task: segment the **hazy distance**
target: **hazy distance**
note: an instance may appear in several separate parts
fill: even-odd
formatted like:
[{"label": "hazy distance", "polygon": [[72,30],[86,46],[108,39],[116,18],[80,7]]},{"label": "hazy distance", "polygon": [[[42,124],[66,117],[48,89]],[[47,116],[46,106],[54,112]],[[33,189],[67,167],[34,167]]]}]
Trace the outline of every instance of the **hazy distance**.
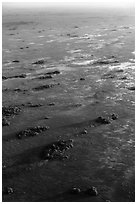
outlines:
[{"label": "hazy distance", "polygon": [[73,1],[56,1],[52,0],[49,2],[50,1],[38,2],[3,2],[3,6],[5,7],[9,7],[26,8],[41,8],[45,7],[58,8],[82,8],[86,9],[93,8],[133,8],[135,3],[135,1],[133,0],[97,0],[81,1],[77,0]]}]

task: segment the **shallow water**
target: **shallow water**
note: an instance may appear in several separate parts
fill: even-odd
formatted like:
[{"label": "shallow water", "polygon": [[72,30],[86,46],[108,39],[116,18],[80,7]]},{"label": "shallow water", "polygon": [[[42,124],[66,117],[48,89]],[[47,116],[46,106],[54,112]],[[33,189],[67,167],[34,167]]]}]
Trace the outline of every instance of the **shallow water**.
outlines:
[{"label": "shallow water", "polygon": [[[6,187],[11,187],[15,190],[13,194],[7,194],[3,193],[3,201],[14,202],[60,201],[89,202],[103,202],[109,200],[113,202],[134,202],[134,150],[135,146],[134,129],[134,105],[135,100],[134,96],[135,86],[134,82],[135,78],[134,43],[134,16],[118,14],[113,15],[109,13],[110,19],[102,13],[96,14],[99,17],[95,18],[91,13],[82,14],[78,13],[66,14],[62,14],[49,12],[31,11],[30,15],[27,11],[13,11],[7,15],[6,10],[3,14],[3,76],[8,77],[3,82],[3,106],[18,106],[22,110],[16,115],[6,117],[11,124],[8,126],[3,126],[3,189]],[[64,140],[73,139],[74,143],[73,149],[67,150],[68,159],[64,160],[59,160],[43,161],[39,155],[43,147],[60,139]],[[21,139],[16,138],[17,133],[27,128],[38,126],[49,126],[49,130],[42,132],[34,137],[29,137]],[[79,187],[84,190],[91,186],[95,186],[98,190],[99,195],[96,197],[91,197],[87,195],[71,195],[69,191],[73,187]],[[110,119],[110,124],[95,125],[91,122],[100,116]],[[61,73],[53,74],[52,78],[44,79],[39,79],[38,77],[57,70]],[[44,85],[55,85],[50,88],[39,89],[37,91],[33,89]],[[26,78],[17,78],[13,77],[22,74],[26,74]],[[111,119],[113,112],[119,117],[115,120]],[[32,64],[42,59],[44,62],[40,64]],[[81,134],[82,130],[87,130],[87,134]],[[28,106],[30,101],[34,106]],[[20,62],[12,62],[17,59]],[[41,104],[41,106],[36,106],[34,105]]]}]

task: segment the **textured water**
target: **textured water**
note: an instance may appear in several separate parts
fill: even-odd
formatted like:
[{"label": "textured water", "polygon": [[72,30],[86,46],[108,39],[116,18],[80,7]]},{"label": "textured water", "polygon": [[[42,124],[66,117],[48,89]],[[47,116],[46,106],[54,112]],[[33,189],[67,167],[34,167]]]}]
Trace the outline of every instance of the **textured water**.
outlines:
[{"label": "textured water", "polygon": [[[3,15],[3,71],[2,75],[6,77],[3,81],[3,106],[17,106],[21,108],[20,114],[6,118],[10,121],[10,126],[3,126],[3,189],[6,187],[12,187],[15,191],[11,195],[3,194],[3,201],[12,202],[62,201],[85,202],[103,202],[109,200],[113,202],[134,202],[134,160],[135,138],[134,134],[135,88],[134,16],[123,11],[119,12],[108,12],[107,15],[102,12],[96,13],[62,13],[36,11],[10,11],[4,10]],[[74,139],[74,147],[67,153],[69,157],[65,160],[43,161],[39,156],[42,147],[61,139],[63,140]],[[19,140],[16,136],[18,132],[34,126],[45,126],[49,126],[49,130],[45,133],[41,133],[37,136]],[[100,196],[94,197],[90,197],[86,195],[70,195],[68,190],[75,186],[84,189],[94,185],[98,190]],[[92,124],[93,120],[101,116],[110,120],[110,124],[104,125],[96,125]],[[52,74],[52,77],[47,79],[39,79],[38,77],[54,71],[61,72],[58,74]],[[16,75],[26,74],[26,78],[16,78]],[[112,120],[112,113],[118,116],[117,120]],[[40,64],[32,64],[40,60],[44,61]],[[81,134],[82,130],[87,130],[87,134]],[[37,87],[43,87],[37,91],[33,91]]]}]

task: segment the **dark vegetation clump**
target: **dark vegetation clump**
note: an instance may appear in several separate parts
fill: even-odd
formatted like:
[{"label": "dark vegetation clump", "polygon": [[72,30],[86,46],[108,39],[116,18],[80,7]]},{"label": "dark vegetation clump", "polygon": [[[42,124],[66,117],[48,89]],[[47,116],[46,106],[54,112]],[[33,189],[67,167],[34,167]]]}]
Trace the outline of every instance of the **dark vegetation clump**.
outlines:
[{"label": "dark vegetation clump", "polygon": [[21,110],[19,107],[15,106],[11,106],[5,107],[6,106],[2,107],[2,126],[9,126],[10,124],[10,123],[7,119],[7,117],[9,117],[17,115]]},{"label": "dark vegetation clump", "polygon": [[3,191],[3,194],[8,194],[9,195],[14,193],[14,191],[12,187],[5,187]]},{"label": "dark vegetation clump", "polygon": [[93,121],[96,123],[101,124],[109,124],[110,122],[108,119],[104,118],[101,116],[97,118]]},{"label": "dark vegetation clump", "polygon": [[9,77],[10,78],[26,78],[26,74],[19,74],[21,75],[17,75]]},{"label": "dark vegetation clump", "polygon": [[124,76],[119,79],[123,80],[127,80],[127,76]]},{"label": "dark vegetation clump", "polygon": [[49,118],[50,117],[45,117],[44,119],[48,120]]},{"label": "dark vegetation clump", "polygon": [[86,194],[92,196],[97,196],[98,194],[98,193],[97,189],[93,186],[91,187],[85,191]]},{"label": "dark vegetation clump", "polygon": [[54,77],[51,75],[54,75],[60,74],[60,71],[56,70],[54,71],[48,72],[38,77],[37,79],[50,79]]},{"label": "dark vegetation clump", "polygon": [[82,77],[83,78],[80,78],[81,81],[86,79]]},{"label": "dark vegetation clump", "polygon": [[47,105],[49,106],[54,106],[55,104],[56,103],[52,102]]},{"label": "dark vegetation clump", "polygon": [[135,86],[131,86],[133,87],[128,87],[128,90],[134,91],[135,90]]},{"label": "dark vegetation clump", "polygon": [[129,27],[127,26],[122,27],[125,29],[129,29]]},{"label": "dark vegetation clump", "polygon": [[12,27],[12,28],[7,29],[9,30],[16,30],[18,28],[16,27]]},{"label": "dark vegetation clump", "polygon": [[12,89],[6,88],[1,91],[6,92],[22,92],[24,95],[28,90],[18,88]]},{"label": "dark vegetation clump", "polygon": [[19,88],[15,88],[14,91],[16,92],[20,92],[23,91]]},{"label": "dark vegetation clump", "polygon": [[83,131],[81,131],[82,136],[83,134],[87,134],[88,132],[85,128]]},{"label": "dark vegetation clump", "polygon": [[38,127],[29,128],[18,133],[17,136],[20,140],[21,139],[25,137],[32,137],[38,135],[40,133],[49,129],[49,127],[45,126],[46,127],[40,126],[36,126]]},{"label": "dark vegetation clump", "polygon": [[2,126],[9,126],[10,124],[10,123],[4,116],[2,119]]},{"label": "dark vegetation clump", "polygon": [[73,187],[70,191],[70,193],[76,195],[80,194],[84,196],[84,195],[93,196],[97,196],[98,194],[97,188],[93,186],[89,188],[88,188],[85,190],[81,190],[81,189],[77,187]]},{"label": "dark vegetation clump", "polygon": [[34,62],[31,64],[41,65],[45,63],[45,61],[46,60],[42,59],[40,60],[39,60],[35,62]]},{"label": "dark vegetation clump", "polygon": [[[13,89],[13,91],[18,92],[22,92],[24,94],[26,91],[27,93],[27,90],[18,88],[14,88],[16,89]],[[11,91],[12,91],[12,90],[11,89]]]},{"label": "dark vegetation clump", "polygon": [[49,79],[54,78],[50,75],[41,75],[43,76],[39,76],[38,79]]},{"label": "dark vegetation clump", "polygon": [[114,71],[120,73],[123,72],[125,71],[123,69],[119,69],[117,70]]},{"label": "dark vegetation clump", "polygon": [[19,63],[21,61],[17,60],[13,60],[12,62]]},{"label": "dark vegetation clump", "polygon": [[114,121],[115,120],[119,118],[118,117],[117,115],[113,113],[111,117]]},{"label": "dark vegetation clump", "polygon": [[35,107],[33,108],[37,107],[41,107],[43,105],[41,104],[34,104],[31,102],[29,102],[25,105],[28,107]]},{"label": "dark vegetation clump", "polygon": [[45,85],[43,85],[33,88],[33,90],[38,91],[45,89],[48,89],[53,87],[55,85],[53,84],[48,84],[50,85],[47,84]]},{"label": "dark vegetation clump", "polygon": [[67,36],[70,37],[74,38],[75,37],[80,37],[76,34],[72,34],[68,33]]},{"label": "dark vegetation clump", "polygon": [[15,106],[11,106],[5,107],[6,106],[2,107],[2,116],[4,117],[5,116],[9,116],[16,115],[21,111],[20,107]]},{"label": "dark vegetation clump", "polygon": [[2,78],[3,80],[15,78],[26,78],[26,74],[19,74],[21,75],[9,76],[10,77],[2,76]]},{"label": "dark vegetation clump", "polygon": [[108,59],[106,60],[99,60],[95,62],[94,63],[94,64],[101,65],[105,65],[113,63],[119,63],[119,61],[117,60]]},{"label": "dark vegetation clump", "polygon": [[60,85],[60,83],[56,84],[49,84],[43,85],[33,88],[34,91],[38,91],[51,88],[55,86],[56,85]]},{"label": "dark vegetation clump", "polygon": [[47,146],[46,146],[42,152],[41,157],[43,160],[47,160],[62,159],[66,158],[66,159],[69,157],[64,155],[64,154],[66,151],[67,150],[73,147],[73,140],[71,139],[68,140],[61,140],[53,143]]},{"label": "dark vegetation clump", "polygon": [[6,92],[10,90],[9,88],[4,88],[6,89],[2,89],[2,92]]},{"label": "dark vegetation clump", "polygon": [[2,80],[4,80],[9,79],[5,76],[2,76]]},{"label": "dark vegetation clump", "polygon": [[100,78],[104,79],[112,79],[116,77],[115,74],[111,73],[106,73],[108,74],[104,74],[103,77]]},{"label": "dark vegetation clump", "polygon": [[48,72],[45,74],[50,75],[55,75],[60,74],[60,71],[56,70],[54,71]]},{"label": "dark vegetation clump", "polygon": [[76,187],[73,187],[70,192],[70,193],[76,195],[74,194],[78,194],[81,193],[81,189]]}]

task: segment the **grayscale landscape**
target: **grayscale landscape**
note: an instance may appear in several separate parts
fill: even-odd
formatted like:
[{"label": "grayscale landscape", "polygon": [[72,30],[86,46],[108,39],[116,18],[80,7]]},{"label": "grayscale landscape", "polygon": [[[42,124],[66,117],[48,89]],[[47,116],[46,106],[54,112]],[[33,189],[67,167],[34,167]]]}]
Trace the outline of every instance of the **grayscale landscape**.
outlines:
[{"label": "grayscale landscape", "polygon": [[3,145],[2,158],[3,187],[2,192],[4,202],[119,202],[135,202],[135,178],[134,174],[135,168],[135,100],[135,45],[134,8],[83,8],[73,8],[51,6],[17,7],[3,2],[2,17],[2,128],[3,133],[2,140]]}]

